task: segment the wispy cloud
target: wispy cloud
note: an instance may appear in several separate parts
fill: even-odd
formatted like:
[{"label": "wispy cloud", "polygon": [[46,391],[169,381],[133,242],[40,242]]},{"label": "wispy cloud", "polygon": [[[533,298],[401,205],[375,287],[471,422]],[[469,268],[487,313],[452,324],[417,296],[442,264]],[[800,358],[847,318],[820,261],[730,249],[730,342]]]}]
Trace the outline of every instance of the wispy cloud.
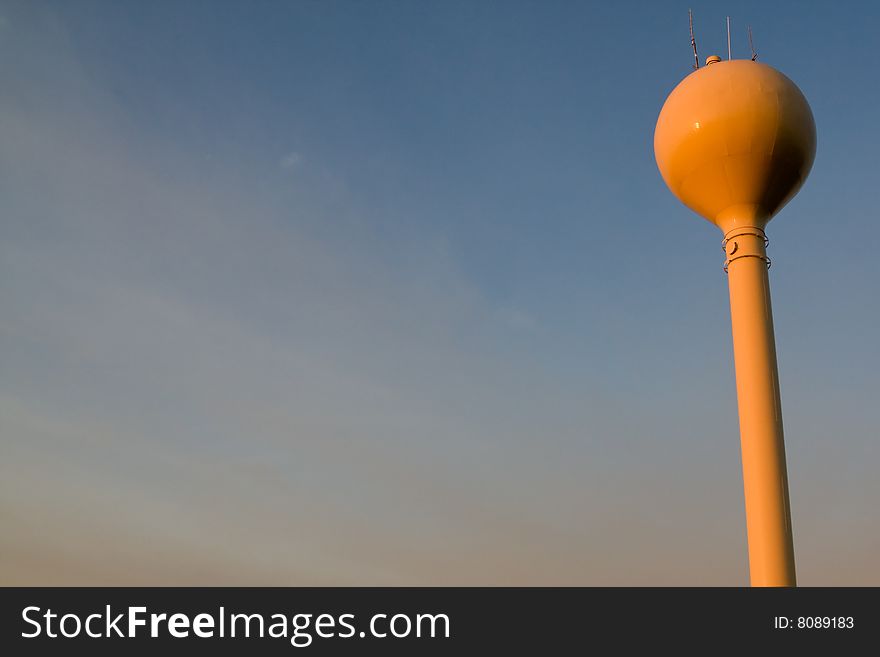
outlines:
[{"label": "wispy cloud", "polygon": [[283,156],[280,161],[281,168],[286,169],[293,169],[302,165],[303,161],[303,157],[301,153],[294,151]]}]

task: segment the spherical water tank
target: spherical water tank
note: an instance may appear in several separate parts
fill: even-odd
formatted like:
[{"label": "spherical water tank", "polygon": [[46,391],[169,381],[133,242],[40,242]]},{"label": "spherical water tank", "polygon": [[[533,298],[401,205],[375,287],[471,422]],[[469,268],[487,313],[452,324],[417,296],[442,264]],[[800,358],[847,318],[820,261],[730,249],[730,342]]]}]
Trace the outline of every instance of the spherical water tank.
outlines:
[{"label": "spherical water tank", "polygon": [[811,169],[816,152],[816,133],[813,115],[803,94],[789,78],[768,65],[748,60],[720,61],[716,61],[691,73],[669,95],[659,115],[654,136],[655,157],[662,176],[670,190],[687,206],[726,232],[744,226],[763,227],[798,191]]}]

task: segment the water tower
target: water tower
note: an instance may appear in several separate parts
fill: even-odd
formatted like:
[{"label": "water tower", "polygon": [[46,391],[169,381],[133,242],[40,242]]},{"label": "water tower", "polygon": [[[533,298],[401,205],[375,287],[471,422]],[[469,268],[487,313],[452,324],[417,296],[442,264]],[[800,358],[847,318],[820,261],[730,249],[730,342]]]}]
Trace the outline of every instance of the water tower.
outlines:
[{"label": "water tower", "polygon": [[816,133],[812,112],[803,94],[791,80],[770,66],[751,60],[729,60],[709,56],[707,64],[687,76],[668,96],[658,118],[654,139],[655,157],[664,181],[677,199],[722,230],[729,286],[741,444],[751,584],[755,586],[794,586],[796,582],[777,364],[769,288],[766,224],[798,191],[811,169],[816,149]]}]

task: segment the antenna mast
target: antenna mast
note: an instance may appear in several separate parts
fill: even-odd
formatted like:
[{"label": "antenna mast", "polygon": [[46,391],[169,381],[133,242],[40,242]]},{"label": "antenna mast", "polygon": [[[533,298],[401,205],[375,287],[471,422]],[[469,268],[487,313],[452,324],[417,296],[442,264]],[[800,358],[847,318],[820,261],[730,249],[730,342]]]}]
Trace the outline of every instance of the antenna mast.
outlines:
[{"label": "antenna mast", "polygon": [[752,37],[752,32],[750,24],[748,27],[748,36],[751,53],[751,61],[757,61],[757,53],[754,47]]},{"label": "antenna mast", "polygon": [[689,9],[689,21],[690,35],[691,43],[694,55],[694,62],[693,69],[695,70],[699,68],[699,60],[697,50],[697,46],[694,34],[693,23],[693,17],[692,10]]},{"label": "antenna mast", "polygon": [[731,49],[730,26],[730,17],[728,16],[726,20],[727,22],[727,33],[728,55],[728,60],[732,59],[731,53]]}]

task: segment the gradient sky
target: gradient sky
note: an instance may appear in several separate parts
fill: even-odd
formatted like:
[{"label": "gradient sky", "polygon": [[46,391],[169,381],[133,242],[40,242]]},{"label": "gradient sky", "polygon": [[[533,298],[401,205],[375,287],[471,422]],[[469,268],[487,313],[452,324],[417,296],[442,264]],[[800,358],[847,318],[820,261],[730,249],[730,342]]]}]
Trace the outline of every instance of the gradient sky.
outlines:
[{"label": "gradient sky", "polygon": [[749,57],[745,26],[751,22],[760,59],[791,76],[810,100],[818,128],[818,156],[809,181],[769,228],[771,268],[799,583],[880,585],[880,420],[877,210],[880,204],[876,3],[690,2],[0,2],[0,584],[431,584],[740,585],[749,582],[727,290],[718,230],[677,203],[661,182],[651,150],[655,120],[666,95],[691,69],[686,9],[694,9],[701,56],[726,53],[724,15],[732,16],[734,57]]}]

